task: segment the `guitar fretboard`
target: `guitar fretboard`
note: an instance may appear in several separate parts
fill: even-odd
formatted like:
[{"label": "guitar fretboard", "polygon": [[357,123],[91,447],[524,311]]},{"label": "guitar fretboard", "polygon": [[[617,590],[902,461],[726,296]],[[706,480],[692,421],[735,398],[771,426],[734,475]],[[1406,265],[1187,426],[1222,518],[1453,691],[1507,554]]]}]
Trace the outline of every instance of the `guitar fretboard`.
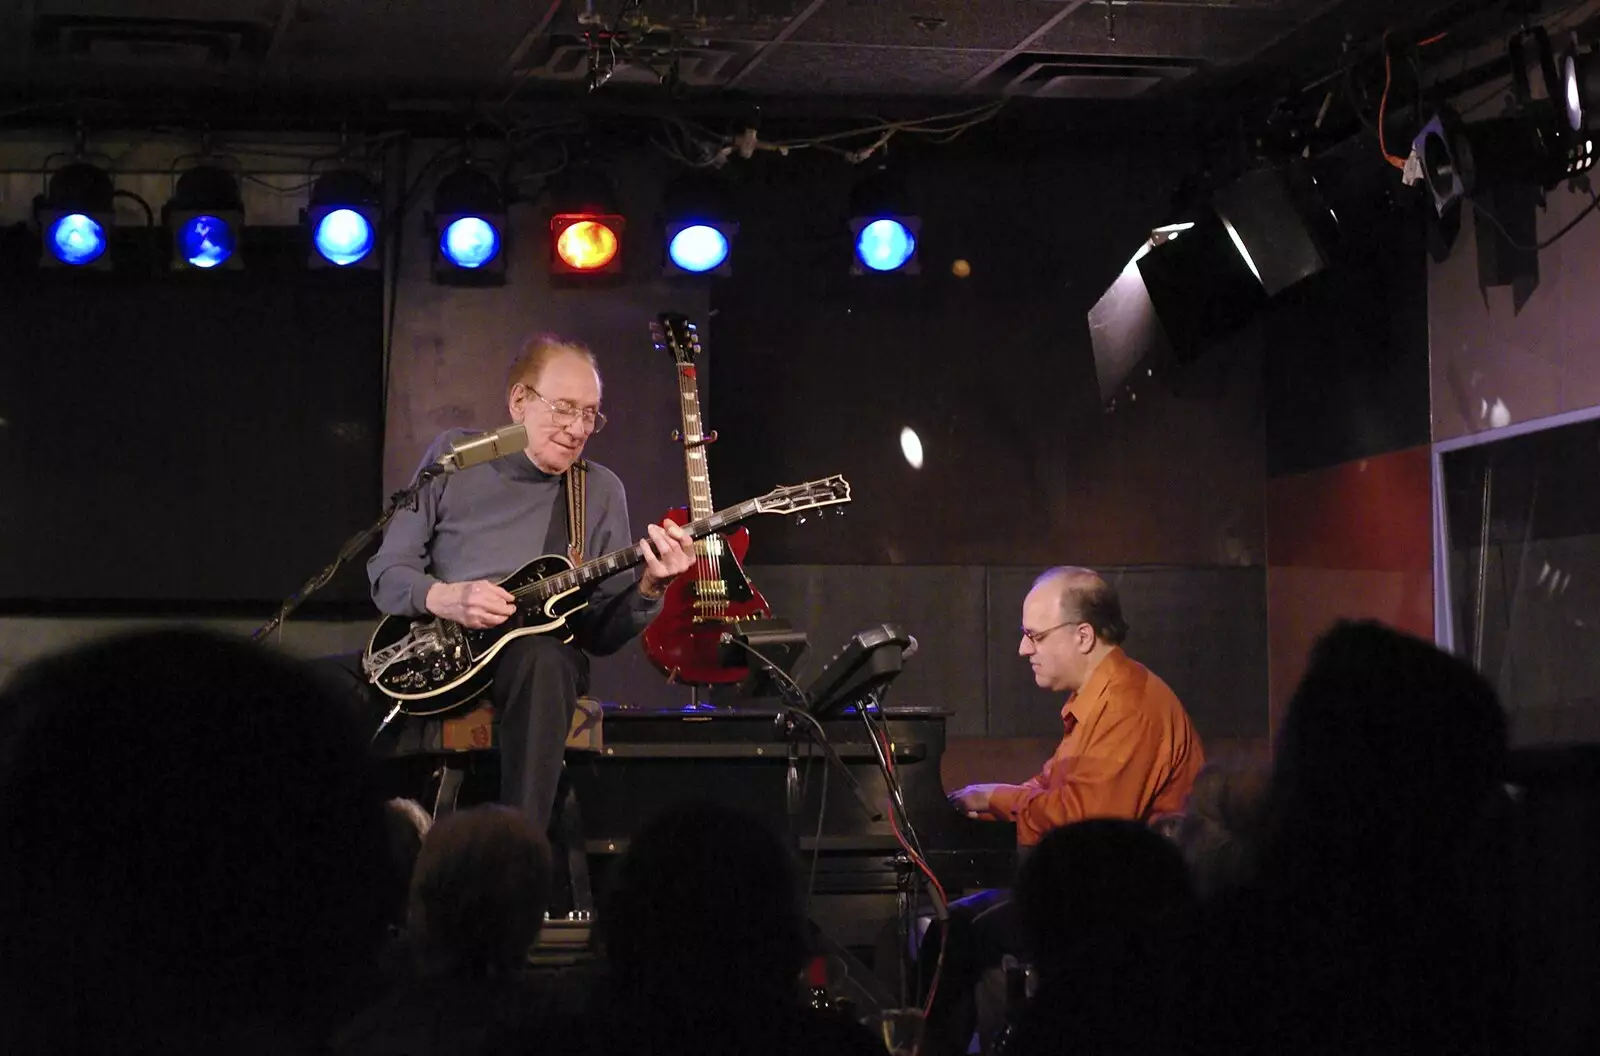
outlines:
[{"label": "guitar fretboard", "polygon": [[698,403],[696,372],[692,364],[679,361],[678,372],[688,486],[690,516],[696,518],[708,516],[715,510],[710,487],[705,445],[698,442],[704,439],[704,425]]},{"label": "guitar fretboard", "polygon": [[[642,563],[643,555],[641,548],[636,544],[626,549],[617,551],[563,572],[513,590],[512,596],[542,601],[607,577]],[[681,527],[695,540],[751,517],[762,510],[759,501],[752,499],[738,505],[692,521]]]}]

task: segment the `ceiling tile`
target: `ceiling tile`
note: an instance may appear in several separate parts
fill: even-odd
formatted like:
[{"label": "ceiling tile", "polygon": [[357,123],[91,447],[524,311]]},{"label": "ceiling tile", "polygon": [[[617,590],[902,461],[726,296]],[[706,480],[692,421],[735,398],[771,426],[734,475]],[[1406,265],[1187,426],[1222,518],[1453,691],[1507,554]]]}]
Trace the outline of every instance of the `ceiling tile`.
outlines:
[{"label": "ceiling tile", "polygon": [[960,93],[962,84],[1004,53],[995,51],[924,50],[850,46],[797,46],[777,45],[740,85],[750,90],[818,94],[948,95]]},{"label": "ceiling tile", "polygon": [[1109,35],[1104,5],[1092,3],[1078,9],[1031,46],[1030,50],[1078,54],[1199,58],[1222,64],[1246,58],[1295,28],[1299,21],[1292,4],[1283,9],[1238,5],[1221,6],[1180,3],[1117,5],[1114,10],[1114,39]]},{"label": "ceiling tile", "polygon": [[793,33],[793,40],[866,45],[887,45],[1008,50],[1018,45],[1056,13],[1060,5],[1039,0],[829,0]]}]

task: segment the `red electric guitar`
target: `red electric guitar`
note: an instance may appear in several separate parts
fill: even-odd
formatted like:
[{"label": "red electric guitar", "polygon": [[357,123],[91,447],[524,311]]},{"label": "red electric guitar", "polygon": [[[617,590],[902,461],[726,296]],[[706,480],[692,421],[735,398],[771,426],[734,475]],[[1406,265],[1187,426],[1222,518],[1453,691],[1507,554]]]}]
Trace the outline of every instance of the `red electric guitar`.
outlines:
[{"label": "red electric guitar", "polygon": [[[738,682],[748,674],[748,665],[728,666],[719,661],[720,637],[729,626],[746,620],[771,618],[771,607],[745,575],[741,565],[749,544],[748,530],[741,526],[726,534],[711,534],[695,542],[697,564],[668,585],[661,612],[642,634],[643,646],[650,661],[672,681],[694,685]],[[707,515],[714,510],[704,448],[716,438],[716,432],[704,433],[697,395],[695,359],[701,349],[696,326],[681,314],[662,313],[651,327],[656,347],[674,357],[679,386],[683,428],[676,438],[684,445],[690,506],[669,511],[667,516],[680,525]]]}]

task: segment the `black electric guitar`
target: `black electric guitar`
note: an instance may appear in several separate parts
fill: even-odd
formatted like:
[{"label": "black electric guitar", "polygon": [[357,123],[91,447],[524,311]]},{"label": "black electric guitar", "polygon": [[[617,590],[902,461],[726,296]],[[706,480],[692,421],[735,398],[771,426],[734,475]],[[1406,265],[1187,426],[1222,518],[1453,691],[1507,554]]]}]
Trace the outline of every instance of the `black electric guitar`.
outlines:
[{"label": "black electric guitar", "polygon": [[[361,662],[367,676],[381,692],[394,699],[401,713],[418,716],[439,714],[472,700],[490,684],[489,664],[506,642],[524,635],[552,635],[565,642],[573,637],[566,620],[587,603],[576,595],[580,588],[640,564],[644,559],[638,544],[574,567],[564,556],[548,555],[536,558],[499,582],[516,600],[516,614],[492,628],[474,629],[443,618],[386,617],[375,629]],[[791,514],[850,501],[850,486],[841,475],[779,489],[681,526],[695,540],[760,514]]]}]

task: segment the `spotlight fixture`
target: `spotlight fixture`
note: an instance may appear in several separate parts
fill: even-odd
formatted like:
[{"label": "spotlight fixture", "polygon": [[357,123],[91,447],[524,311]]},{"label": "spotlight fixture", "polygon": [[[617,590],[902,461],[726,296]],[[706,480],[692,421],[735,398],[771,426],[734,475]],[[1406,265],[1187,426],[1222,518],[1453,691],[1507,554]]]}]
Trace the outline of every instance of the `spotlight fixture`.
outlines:
[{"label": "spotlight fixture", "polygon": [[1240,328],[1266,301],[1266,292],[1254,261],[1219,215],[1211,208],[1194,208],[1177,221],[1154,230],[1146,248],[1133,258],[1167,341],[1180,363],[1199,357],[1207,343]]},{"label": "spotlight fixture", "polygon": [[731,274],[731,248],[740,226],[732,220],[733,212],[724,186],[712,177],[691,171],[669,185],[663,195],[663,243],[665,250],[663,273],[667,275],[724,276]]},{"label": "spotlight fixture", "polygon": [[433,212],[431,218],[435,249],[433,269],[434,280],[442,284],[480,286],[502,285],[505,280],[506,258],[504,242],[508,228],[503,195],[495,179],[468,164],[441,179],[435,191]]},{"label": "spotlight fixture", "polygon": [[910,204],[910,198],[902,182],[885,171],[879,171],[857,183],[851,194],[851,217],[849,222],[854,252],[850,273],[857,275],[872,273],[919,274],[921,269],[917,251],[922,222]]},{"label": "spotlight fixture", "polygon": [[1424,178],[1441,217],[1456,200],[1509,185],[1531,185],[1551,189],[1563,181],[1587,171],[1595,162],[1594,144],[1588,134],[1562,138],[1528,112],[1471,123],[1460,122],[1452,113],[1441,111],[1424,126],[1412,144],[1422,162]]},{"label": "spotlight fixture", "polygon": [[617,207],[617,197],[609,178],[599,169],[591,165],[580,165],[567,170],[551,183],[550,254],[549,265],[552,275],[617,275],[623,270],[622,243],[626,220]]},{"label": "spotlight fixture", "polygon": [[35,200],[34,214],[41,238],[41,266],[105,270],[110,269],[109,240],[114,224],[114,190],[111,178],[104,170],[85,162],[74,162],[51,174],[46,194]]},{"label": "spotlight fixture", "polygon": [[244,266],[237,249],[244,225],[244,212],[237,179],[227,171],[212,165],[201,165],[187,171],[178,178],[175,193],[163,209],[163,220],[170,236],[173,270],[238,270]]},{"label": "spotlight fixture", "polygon": [[378,269],[382,260],[377,250],[381,216],[380,197],[376,185],[366,175],[350,170],[329,171],[318,178],[312,190],[310,204],[303,215],[310,242],[307,265],[314,268]]},{"label": "spotlight fixture", "polygon": [[1575,36],[1563,56],[1561,67],[1561,97],[1568,128],[1575,133],[1587,132],[1595,114],[1595,107],[1600,104],[1600,54],[1593,48],[1586,50],[1580,49]]},{"label": "spotlight fixture", "polygon": [[706,274],[720,275],[730,273],[727,264],[731,246],[731,234],[736,232],[737,225],[722,225],[700,222],[669,225],[667,231],[669,273]]},{"label": "spotlight fixture", "polygon": [[1278,169],[1268,168],[1249,172],[1216,193],[1216,212],[1233,244],[1269,297],[1290,286],[1324,269],[1330,262],[1339,237],[1339,221],[1310,170],[1300,165]]},{"label": "spotlight fixture", "polygon": [[[1509,186],[1537,186],[1548,190],[1594,166],[1594,144],[1587,127],[1592,62],[1574,52],[1566,56],[1562,74],[1558,74],[1547,35],[1538,27],[1512,37],[1507,47],[1515,106],[1511,114],[1466,124],[1448,109],[1436,113],[1413,140],[1413,149],[1422,162],[1424,176],[1440,217],[1458,199]],[[1544,91],[1542,98],[1533,98],[1529,75],[1530,64],[1538,68]],[[1526,45],[1531,40],[1535,49],[1533,63],[1527,56]]]}]

